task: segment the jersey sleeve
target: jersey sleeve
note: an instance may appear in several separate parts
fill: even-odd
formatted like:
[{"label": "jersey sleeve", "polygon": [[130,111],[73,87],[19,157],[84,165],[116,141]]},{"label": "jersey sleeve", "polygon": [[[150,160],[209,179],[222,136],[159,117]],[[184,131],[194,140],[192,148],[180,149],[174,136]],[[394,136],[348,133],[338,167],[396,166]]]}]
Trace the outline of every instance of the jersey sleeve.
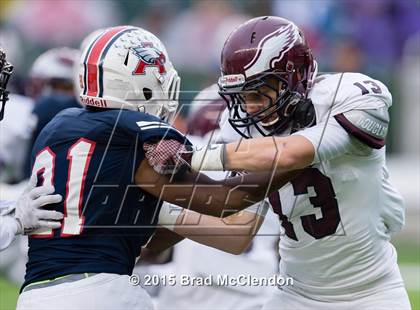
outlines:
[{"label": "jersey sleeve", "polygon": [[337,95],[337,108],[333,105],[331,113],[337,121],[349,134],[368,146],[377,149],[381,148],[385,145],[389,122],[389,117],[388,110],[392,103],[392,96],[387,88],[384,84],[365,75],[354,73],[345,73],[346,78],[341,87],[342,91],[339,91]]},{"label": "jersey sleeve", "polygon": [[392,103],[392,96],[387,87],[383,83],[368,76],[358,73],[343,73],[324,77],[320,82],[313,95],[317,114],[317,119],[319,123],[326,122],[332,115],[348,134],[369,147],[377,149],[382,148],[386,143],[386,139],[389,123],[389,117],[388,110]]},{"label": "jersey sleeve", "polygon": [[11,215],[4,214],[0,214],[0,251],[1,251],[7,248],[11,243],[14,239],[16,231],[16,223],[14,217]]},{"label": "jersey sleeve", "polygon": [[335,96],[334,102],[332,105],[332,115],[336,114],[335,111],[339,111],[339,113],[351,110],[376,109],[384,107],[388,108],[392,106],[392,96],[385,84],[380,81],[359,73],[344,73],[339,81],[324,86],[334,90],[333,92],[330,91],[331,96]]},{"label": "jersey sleeve", "polygon": [[294,133],[293,135],[299,135],[303,136],[311,142],[315,150],[315,155],[312,164],[318,163],[322,161],[327,161],[344,154],[350,154],[367,155],[371,152],[369,147],[361,143],[347,133],[345,129],[341,127],[335,118],[329,118],[326,122],[322,122],[313,127]]},{"label": "jersey sleeve", "polygon": [[14,201],[0,200],[0,216],[8,215],[9,214],[14,211],[15,207],[15,203]]},{"label": "jersey sleeve", "polygon": [[351,135],[363,143],[373,148],[378,149],[382,148],[386,143],[386,138],[388,130],[389,118],[388,112],[386,108],[370,110],[354,110],[335,115],[334,117],[341,126]]}]

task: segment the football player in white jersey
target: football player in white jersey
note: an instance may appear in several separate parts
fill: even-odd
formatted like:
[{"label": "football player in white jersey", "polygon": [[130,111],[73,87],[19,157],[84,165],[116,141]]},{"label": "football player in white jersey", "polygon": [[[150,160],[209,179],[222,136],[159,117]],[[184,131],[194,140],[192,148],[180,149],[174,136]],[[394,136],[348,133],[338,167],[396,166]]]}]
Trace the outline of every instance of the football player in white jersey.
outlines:
[{"label": "football player in white jersey", "polygon": [[[26,233],[36,228],[43,227],[57,228],[62,227],[59,221],[64,215],[56,211],[40,210],[42,206],[49,204],[60,202],[63,198],[59,195],[50,195],[54,192],[54,188],[44,186],[36,188],[36,178],[34,175],[25,189],[16,202],[10,201],[0,200],[0,251],[6,249],[14,239],[16,235]],[[8,100],[8,94],[7,87],[8,81],[13,71],[13,65],[7,62],[5,53],[0,47],[0,122],[3,118],[4,114],[5,105]],[[0,186],[1,197],[4,198],[4,193]]]},{"label": "football player in white jersey", "polygon": [[391,184],[385,161],[385,143],[389,120],[388,110],[393,100],[385,85],[365,75],[357,73],[342,73],[317,75],[317,65],[301,31],[293,22],[277,17],[259,17],[242,24],[227,39],[222,52],[221,76],[219,80],[220,92],[229,105],[225,115],[227,121],[222,127],[223,142],[233,142],[226,145],[214,145],[206,149],[195,149],[191,157],[185,155],[194,170],[266,171],[274,169],[279,172],[303,169],[302,173],[270,198],[273,209],[278,215],[285,233],[280,240],[280,275],[294,278],[294,285],[280,288],[265,305],[265,309],[354,309],[410,309],[410,303],[398,268],[396,250],[389,241],[392,234],[399,231],[404,223],[404,201]]}]

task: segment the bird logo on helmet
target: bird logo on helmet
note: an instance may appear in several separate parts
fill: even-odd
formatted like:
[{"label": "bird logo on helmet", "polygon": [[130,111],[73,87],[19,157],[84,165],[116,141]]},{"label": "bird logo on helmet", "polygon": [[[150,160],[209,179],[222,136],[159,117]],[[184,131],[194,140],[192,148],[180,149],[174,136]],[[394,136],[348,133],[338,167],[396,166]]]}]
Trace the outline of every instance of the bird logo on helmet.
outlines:
[{"label": "bird logo on helmet", "polygon": [[246,76],[251,76],[266,70],[275,68],[277,63],[283,59],[285,53],[290,50],[298,39],[299,38],[298,29],[293,23],[290,23],[269,34],[261,40],[257,48],[258,51],[251,62],[244,67]]},{"label": "bird logo on helmet", "polygon": [[132,48],[132,50],[139,59],[139,61],[135,69],[132,74],[145,74],[145,68],[151,66],[156,66],[159,70],[159,74],[165,74],[166,72],[165,65],[166,59],[165,55],[161,51],[154,47],[153,48],[153,43],[149,42],[145,42],[140,46]]}]

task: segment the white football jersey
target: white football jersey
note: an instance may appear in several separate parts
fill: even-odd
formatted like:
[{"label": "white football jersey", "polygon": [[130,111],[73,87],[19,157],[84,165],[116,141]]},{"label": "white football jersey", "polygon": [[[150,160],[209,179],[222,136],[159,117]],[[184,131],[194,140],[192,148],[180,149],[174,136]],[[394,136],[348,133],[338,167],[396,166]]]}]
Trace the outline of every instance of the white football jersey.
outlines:
[{"label": "white football jersey", "polygon": [[10,99],[6,106],[4,119],[0,123],[0,181],[5,182],[21,178],[22,172],[22,167],[26,154],[27,153],[32,132],[36,124],[36,118],[31,114],[34,103],[32,99],[27,97],[15,94],[9,94]]},{"label": "white football jersey", "polygon": [[[280,239],[280,274],[285,277],[294,277],[294,286],[288,288],[311,298],[319,300],[329,300],[346,296],[357,297],[367,293],[368,288],[403,285],[399,275],[395,250],[389,241],[391,233],[399,231],[404,224],[404,204],[401,196],[391,185],[385,162],[385,148],[373,149],[348,134],[337,122],[333,116],[353,110],[374,109],[391,106],[392,98],[385,85],[364,75],[357,73],[342,73],[319,76],[309,95],[315,108],[316,116],[316,125],[293,134],[302,135],[309,139],[317,150],[313,165],[305,169],[301,175],[270,197],[274,212],[279,215],[284,232]],[[219,140],[226,142],[236,141],[240,137],[226,121],[222,125],[222,135]],[[254,130],[252,137],[261,136]]]}]

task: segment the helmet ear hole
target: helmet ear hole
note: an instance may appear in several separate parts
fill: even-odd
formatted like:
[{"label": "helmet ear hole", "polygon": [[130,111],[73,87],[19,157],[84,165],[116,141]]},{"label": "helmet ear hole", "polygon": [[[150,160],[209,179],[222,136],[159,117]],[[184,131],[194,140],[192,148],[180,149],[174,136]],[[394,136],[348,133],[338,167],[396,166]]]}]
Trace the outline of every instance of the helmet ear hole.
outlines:
[{"label": "helmet ear hole", "polygon": [[153,94],[151,89],[147,88],[143,88],[143,94],[146,100],[150,100],[152,98]]}]

